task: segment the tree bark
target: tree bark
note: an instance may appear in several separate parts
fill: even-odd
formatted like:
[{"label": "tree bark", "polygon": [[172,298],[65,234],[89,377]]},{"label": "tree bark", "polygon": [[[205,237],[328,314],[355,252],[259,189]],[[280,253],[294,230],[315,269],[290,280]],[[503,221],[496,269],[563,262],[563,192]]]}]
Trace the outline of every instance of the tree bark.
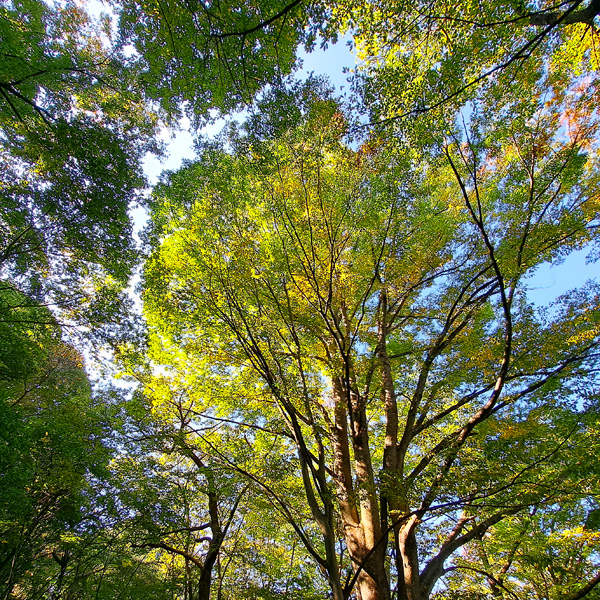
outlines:
[{"label": "tree bark", "polygon": [[[358,574],[356,580],[356,591],[362,600],[389,600],[390,596],[385,561],[386,546],[378,543],[381,537],[381,531],[373,473],[370,457],[366,424],[366,412],[360,404],[360,398],[347,393],[346,388],[340,378],[334,378],[333,385],[335,407],[333,431],[334,453],[334,470],[338,503],[343,524],[346,544],[354,572]],[[348,426],[348,410],[352,412],[351,427],[351,435],[357,483],[358,488],[354,489],[352,474]]]}]

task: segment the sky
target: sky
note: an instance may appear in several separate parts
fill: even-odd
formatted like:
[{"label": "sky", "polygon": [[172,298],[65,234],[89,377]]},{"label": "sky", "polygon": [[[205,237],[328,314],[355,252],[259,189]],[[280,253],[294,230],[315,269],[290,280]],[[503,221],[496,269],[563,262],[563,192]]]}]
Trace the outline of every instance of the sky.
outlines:
[{"label": "sky", "polygon": [[[571,253],[563,262],[555,264],[546,263],[540,266],[533,277],[528,280],[528,298],[540,306],[549,306],[558,297],[571,289],[580,287],[589,279],[600,280],[600,262],[585,262],[589,252],[585,250]],[[349,88],[344,67],[352,69],[355,65],[355,57],[347,44],[348,38],[343,38],[336,45],[330,44],[327,50],[315,49],[312,53],[300,52],[303,66],[298,73],[299,78],[306,77],[310,74],[328,76],[340,94]],[[193,138],[188,128],[189,123],[184,120],[181,124],[181,129],[175,132],[163,131],[162,138],[167,144],[167,156],[162,162],[149,154],[144,163],[144,169],[150,183],[154,185],[163,169],[175,170],[181,166],[183,159],[194,159]],[[203,135],[211,136],[217,134],[224,125],[224,121],[219,121],[201,130]],[[139,228],[145,221],[145,213],[139,208],[134,214],[134,218]]]}]

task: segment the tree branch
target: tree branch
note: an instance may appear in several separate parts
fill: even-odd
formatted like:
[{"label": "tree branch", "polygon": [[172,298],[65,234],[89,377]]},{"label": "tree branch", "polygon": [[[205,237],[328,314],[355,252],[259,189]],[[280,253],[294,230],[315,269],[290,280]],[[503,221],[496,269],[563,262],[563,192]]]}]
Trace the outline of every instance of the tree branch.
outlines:
[{"label": "tree branch", "polygon": [[230,37],[244,37],[262,29],[263,29],[280,18],[284,16],[304,0],[294,0],[273,16],[266,20],[248,29],[239,31],[216,34],[212,34],[211,37],[219,39],[222,39]]}]

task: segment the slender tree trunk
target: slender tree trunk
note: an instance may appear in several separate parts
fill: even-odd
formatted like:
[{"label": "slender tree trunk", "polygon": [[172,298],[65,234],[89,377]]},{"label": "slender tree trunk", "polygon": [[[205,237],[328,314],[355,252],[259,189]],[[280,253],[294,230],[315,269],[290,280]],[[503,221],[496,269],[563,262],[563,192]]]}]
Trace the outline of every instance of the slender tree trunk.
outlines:
[{"label": "slender tree trunk", "polygon": [[212,579],[212,565],[210,568],[206,568],[206,564],[205,566],[201,571],[201,572],[198,584],[198,600],[210,600],[210,595]]},{"label": "slender tree trunk", "polygon": [[326,535],[324,534],[327,567],[329,582],[331,588],[333,600],[345,600],[342,584],[341,584],[339,567],[335,545],[335,538],[333,534],[333,522],[331,522]]},{"label": "slender tree trunk", "polygon": [[[334,600],[344,600],[343,588],[341,583],[339,566],[335,544],[337,539],[334,521],[334,506],[329,493],[330,486],[325,475],[324,463],[320,463],[317,469],[311,463],[312,459],[307,449],[302,432],[293,409],[288,412],[293,425],[292,430],[295,438],[306,498],[313,518],[320,528],[326,553],[324,566]],[[320,496],[320,503],[316,496]]]},{"label": "slender tree trunk", "polygon": [[[402,515],[410,512],[403,484],[403,461],[399,453],[398,438],[399,422],[397,401],[391,365],[387,352],[387,294],[382,290],[379,304],[378,345],[377,353],[380,369],[382,385],[381,393],[386,419],[386,432],[383,461],[382,491],[382,504],[390,509],[392,522]],[[396,552],[398,577],[398,600],[421,600],[420,589],[418,556],[415,532],[416,518],[398,523],[392,528]],[[381,516],[383,525],[387,529],[388,523],[386,514]]]},{"label": "slender tree trunk", "polygon": [[54,587],[49,595],[49,600],[60,598],[62,594],[62,589],[67,568],[70,558],[69,552],[65,552],[61,558],[57,553],[53,551],[52,554],[53,559],[56,561],[60,568],[59,574],[56,583]]},{"label": "slender tree trunk", "polygon": [[403,596],[408,600],[422,600],[419,570],[419,565],[415,527],[417,519],[414,515],[399,528],[396,540],[396,544],[398,553],[398,562],[402,567],[402,581],[399,581],[399,589],[403,588]]},{"label": "slender tree trunk", "polygon": [[[320,528],[325,549],[325,561],[328,580],[332,593],[333,600],[344,600],[343,589],[341,583],[339,566],[336,549],[336,536],[334,522],[334,509],[333,502],[327,497],[323,497],[323,505],[322,510],[319,506],[313,488],[308,466],[303,458],[302,453],[299,451],[299,458],[301,465],[306,497],[313,517]],[[318,476],[321,489],[325,490],[329,487],[325,479],[316,474]]]}]

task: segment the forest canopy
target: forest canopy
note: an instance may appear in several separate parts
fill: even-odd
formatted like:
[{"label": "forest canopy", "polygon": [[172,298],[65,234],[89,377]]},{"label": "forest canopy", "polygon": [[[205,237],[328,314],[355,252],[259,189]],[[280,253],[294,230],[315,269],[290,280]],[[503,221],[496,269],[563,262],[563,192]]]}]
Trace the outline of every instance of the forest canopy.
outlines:
[{"label": "forest canopy", "polygon": [[[600,597],[599,401],[600,287],[593,278],[543,305],[529,294],[537,273],[574,255],[597,259],[600,198],[598,142],[599,1],[551,2],[429,2],[262,0],[250,3],[179,0],[113,0],[100,10],[77,2],[6,1],[0,9],[0,599],[222,600],[233,599],[436,600],[497,598],[559,600]],[[357,56],[344,97],[323,77],[298,78],[302,54],[346,38]],[[186,116],[195,132],[195,157],[149,186],[143,168],[144,156],[165,154],[160,139]],[[200,130],[220,117],[227,125],[210,139]],[[149,219],[142,232],[132,215],[141,206]]]}]

